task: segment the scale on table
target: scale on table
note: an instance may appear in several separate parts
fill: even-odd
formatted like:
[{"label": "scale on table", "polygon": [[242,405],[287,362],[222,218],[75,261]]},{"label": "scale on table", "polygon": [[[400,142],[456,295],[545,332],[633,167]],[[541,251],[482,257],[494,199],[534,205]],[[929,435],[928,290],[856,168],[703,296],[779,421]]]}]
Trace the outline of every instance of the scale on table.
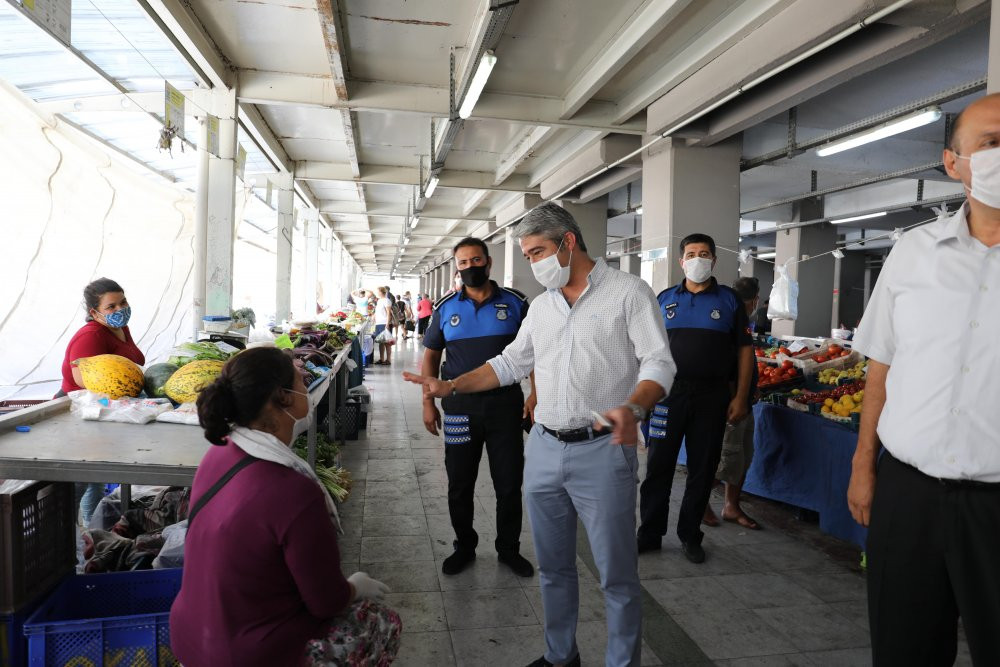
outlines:
[{"label": "scale on table", "polygon": [[241,350],[246,348],[248,338],[248,334],[228,329],[232,322],[231,318],[227,316],[215,316],[207,315],[202,318],[204,328],[197,332],[197,341],[223,342]]}]

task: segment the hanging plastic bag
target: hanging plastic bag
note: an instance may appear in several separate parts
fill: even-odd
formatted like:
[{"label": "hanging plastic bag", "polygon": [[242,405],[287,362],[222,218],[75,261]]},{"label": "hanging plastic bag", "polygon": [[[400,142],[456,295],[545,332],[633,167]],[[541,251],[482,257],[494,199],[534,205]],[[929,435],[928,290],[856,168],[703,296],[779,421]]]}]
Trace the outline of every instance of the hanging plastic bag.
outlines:
[{"label": "hanging plastic bag", "polygon": [[771,320],[797,320],[797,303],[799,288],[797,281],[789,275],[789,264],[795,260],[789,259],[785,264],[775,266],[776,276],[770,295],[767,317]]},{"label": "hanging plastic bag", "polygon": [[367,334],[363,336],[361,345],[362,353],[365,357],[372,357],[374,350],[374,340],[372,336]]},{"label": "hanging plastic bag", "polygon": [[393,334],[386,328],[375,338],[375,342],[382,344],[388,344],[394,340]]}]

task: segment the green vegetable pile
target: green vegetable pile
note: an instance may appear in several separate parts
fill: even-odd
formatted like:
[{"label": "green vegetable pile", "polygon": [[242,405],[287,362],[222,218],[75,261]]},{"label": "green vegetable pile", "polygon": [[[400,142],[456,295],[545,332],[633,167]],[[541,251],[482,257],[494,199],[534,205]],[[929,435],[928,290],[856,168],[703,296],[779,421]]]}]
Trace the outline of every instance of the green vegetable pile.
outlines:
[{"label": "green vegetable pile", "polygon": [[[339,446],[330,440],[324,432],[316,431],[316,473],[327,492],[339,503],[343,503],[349,496],[353,481],[349,472],[337,464],[337,457],[339,453]],[[291,449],[304,460],[308,460],[308,453],[307,436],[304,434],[295,439]]]},{"label": "green vegetable pile", "polygon": [[224,362],[228,360],[231,355],[221,350],[213,342],[186,342],[181,344],[174,349],[174,353],[166,362],[178,366],[182,366],[193,361],[206,360],[215,360]]}]

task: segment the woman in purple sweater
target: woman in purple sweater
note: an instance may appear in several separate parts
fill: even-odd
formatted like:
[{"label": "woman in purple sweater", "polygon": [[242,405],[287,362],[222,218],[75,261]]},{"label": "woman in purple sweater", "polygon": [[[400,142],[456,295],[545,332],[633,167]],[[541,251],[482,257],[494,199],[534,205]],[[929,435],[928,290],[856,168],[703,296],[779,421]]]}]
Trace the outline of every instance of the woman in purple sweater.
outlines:
[{"label": "woman in purple sweater", "polygon": [[335,505],[309,466],[288,448],[295,435],[307,425],[311,412],[307,391],[289,356],[273,347],[244,350],[226,364],[218,380],[198,395],[199,419],[212,446],[199,466],[192,489],[182,586],[170,615],[171,645],[176,656],[186,667],[243,665],[389,665],[398,651],[401,625],[398,615],[377,602],[389,588],[360,571],[345,579],[341,571],[337,537],[340,527]]}]

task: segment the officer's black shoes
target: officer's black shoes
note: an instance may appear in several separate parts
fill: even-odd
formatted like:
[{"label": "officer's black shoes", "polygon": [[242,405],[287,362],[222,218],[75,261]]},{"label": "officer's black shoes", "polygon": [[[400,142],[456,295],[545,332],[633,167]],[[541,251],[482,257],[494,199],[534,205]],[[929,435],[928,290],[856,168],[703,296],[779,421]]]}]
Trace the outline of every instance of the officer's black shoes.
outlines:
[{"label": "officer's black shoes", "polygon": [[442,566],[442,572],[446,575],[455,575],[461,572],[470,564],[475,560],[476,556],[475,551],[460,549],[456,549],[453,554],[445,559]]},{"label": "officer's black shoes", "polygon": [[[544,656],[531,663],[526,667],[553,667],[553,663],[546,660]],[[565,667],[581,667],[581,662],[579,653],[574,658],[565,664]]]},{"label": "officer's black shoes", "polygon": [[652,551],[657,551],[661,550],[661,537],[649,538],[638,536],[637,541],[638,553],[642,553]]},{"label": "officer's black shoes", "polygon": [[690,543],[682,543],[682,549],[685,556],[689,561],[695,564],[699,564],[704,563],[706,557],[704,549],[700,544]]},{"label": "officer's black shoes", "polygon": [[534,572],[533,565],[516,551],[505,553],[498,553],[498,561],[508,566],[518,576],[527,578],[533,576]]}]

